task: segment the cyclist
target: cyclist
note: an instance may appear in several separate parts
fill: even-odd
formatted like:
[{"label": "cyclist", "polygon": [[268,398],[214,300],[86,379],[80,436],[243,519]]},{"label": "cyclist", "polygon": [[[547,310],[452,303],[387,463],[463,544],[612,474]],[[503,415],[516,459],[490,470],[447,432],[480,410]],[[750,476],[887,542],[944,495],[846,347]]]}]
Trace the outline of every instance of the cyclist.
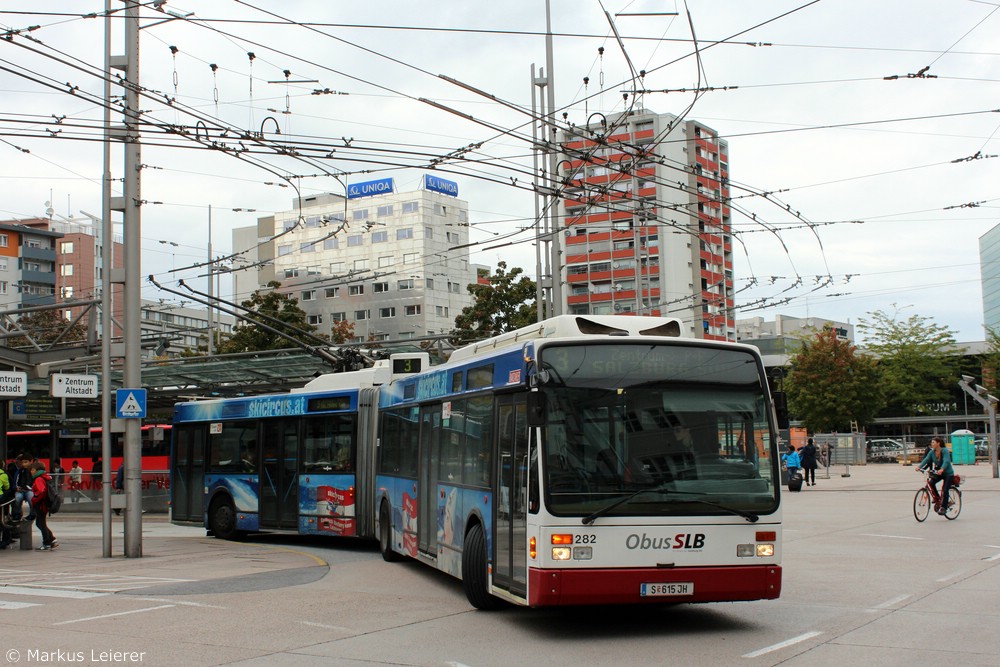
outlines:
[{"label": "cyclist", "polygon": [[[931,486],[935,496],[934,500],[937,513],[945,515],[946,506],[942,504],[941,499],[947,499],[949,491],[953,483],[954,477],[954,469],[952,465],[951,453],[945,446],[943,438],[935,435],[932,439],[927,453],[916,470],[920,471],[929,470]],[[944,479],[940,496],[937,495],[937,481]]]}]

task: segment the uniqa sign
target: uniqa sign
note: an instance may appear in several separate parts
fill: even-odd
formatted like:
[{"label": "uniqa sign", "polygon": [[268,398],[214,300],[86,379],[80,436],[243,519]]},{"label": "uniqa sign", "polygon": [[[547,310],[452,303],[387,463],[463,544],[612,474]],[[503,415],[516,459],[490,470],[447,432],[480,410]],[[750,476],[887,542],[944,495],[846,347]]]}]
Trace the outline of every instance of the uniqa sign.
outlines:
[{"label": "uniqa sign", "polygon": [[394,192],[394,186],[393,177],[348,185],[348,199],[354,199],[364,197],[390,193]]},{"label": "uniqa sign", "polygon": [[441,193],[446,195],[458,197],[458,184],[455,182],[439,178],[433,175],[425,174],[424,189]]}]

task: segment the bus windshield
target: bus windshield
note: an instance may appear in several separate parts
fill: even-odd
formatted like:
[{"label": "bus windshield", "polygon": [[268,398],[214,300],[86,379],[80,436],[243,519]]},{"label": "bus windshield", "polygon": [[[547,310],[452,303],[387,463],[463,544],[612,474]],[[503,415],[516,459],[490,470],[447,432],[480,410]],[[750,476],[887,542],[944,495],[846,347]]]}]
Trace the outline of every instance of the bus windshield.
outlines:
[{"label": "bus windshield", "polygon": [[649,516],[735,514],[773,511],[777,505],[773,447],[763,378],[755,356],[744,350],[677,344],[650,343],[588,344],[547,345],[538,351],[546,414],[541,445],[547,509],[558,516]]}]

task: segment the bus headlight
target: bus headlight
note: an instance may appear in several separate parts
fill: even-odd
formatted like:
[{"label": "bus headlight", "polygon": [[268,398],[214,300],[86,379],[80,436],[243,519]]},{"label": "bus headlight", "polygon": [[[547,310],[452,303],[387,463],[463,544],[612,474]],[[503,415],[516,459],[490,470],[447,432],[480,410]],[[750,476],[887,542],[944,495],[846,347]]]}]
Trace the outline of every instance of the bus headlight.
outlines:
[{"label": "bus headlight", "polygon": [[736,555],[741,558],[748,557],[753,557],[755,553],[755,544],[738,544],[737,547]]},{"label": "bus headlight", "polygon": [[570,560],[571,558],[571,547],[553,547],[551,552],[553,560],[561,561]]},{"label": "bus headlight", "polygon": [[591,560],[593,557],[593,547],[589,546],[579,546],[573,548],[573,560]]},{"label": "bus headlight", "polygon": [[769,544],[756,544],[756,555],[759,557],[774,557],[774,544],[767,543]]}]

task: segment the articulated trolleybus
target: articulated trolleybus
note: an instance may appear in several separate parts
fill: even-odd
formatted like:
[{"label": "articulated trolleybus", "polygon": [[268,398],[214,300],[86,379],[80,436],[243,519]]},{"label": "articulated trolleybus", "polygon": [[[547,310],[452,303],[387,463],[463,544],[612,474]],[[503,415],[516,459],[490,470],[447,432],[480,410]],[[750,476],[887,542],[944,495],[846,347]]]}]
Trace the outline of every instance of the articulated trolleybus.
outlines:
[{"label": "articulated trolleybus", "polygon": [[244,533],[268,531],[341,536],[373,537],[372,517],[375,441],[376,387],[400,374],[414,372],[428,366],[428,353],[401,354],[370,369],[325,375],[290,393],[180,403],[175,406],[173,447],[171,460],[172,519],[177,522],[201,522],[216,536],[227,540]]},{"label": "articulated trolleybus", "polygon": [[528,606],[662,602],[705,602],[778,598],[781,586],[780,549],[781,523],[776,421],[763,368],[757,349],[740,344],[680,338],[680,322],[670,318],[565,315],[455,351],[447,364],[395,379],[378,390],[380,418],[374,504],[380,549],[387,560],[409,556],[462,579],[468,600],[477,608],[492,608],[502,600]]}]

